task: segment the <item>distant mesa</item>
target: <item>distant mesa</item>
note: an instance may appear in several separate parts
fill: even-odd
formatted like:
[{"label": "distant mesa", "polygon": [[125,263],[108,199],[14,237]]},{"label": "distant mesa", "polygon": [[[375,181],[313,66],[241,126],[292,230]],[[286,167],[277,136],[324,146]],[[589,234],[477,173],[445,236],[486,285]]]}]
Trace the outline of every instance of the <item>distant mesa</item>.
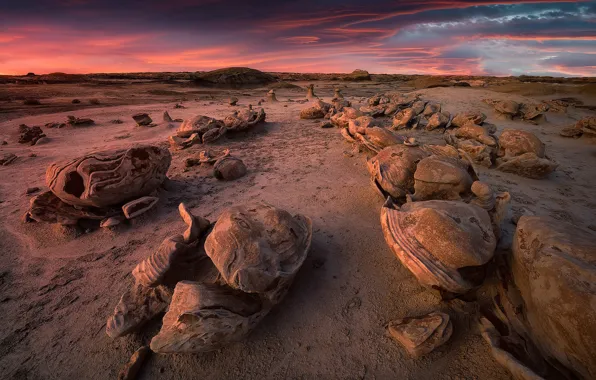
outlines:
[{"label": "distant mesa", "polygon": [[268,85],[278,81],[276,77],[258,70],[244,67],[231,67],[205,72],[196,73],[194,77],[194,82],[200,85],[214,87],[230,87],[234,88],[245,87],[255,87]]},{"label": "distant mesa", "polygon": [[355,69],[351,74],[346,75],[344,79],[350,81],[366,81],[371,80],[371,77],[368,71],[363,70],[359,69]]}]

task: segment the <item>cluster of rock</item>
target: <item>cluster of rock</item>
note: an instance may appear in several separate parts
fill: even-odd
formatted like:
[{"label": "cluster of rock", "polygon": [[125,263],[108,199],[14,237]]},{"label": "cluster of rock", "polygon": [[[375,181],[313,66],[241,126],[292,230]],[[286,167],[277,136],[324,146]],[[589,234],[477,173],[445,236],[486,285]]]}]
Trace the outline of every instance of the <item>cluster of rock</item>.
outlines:
[{"label": "cluster of rock", "polygon": [[565,128],[560,131],[560,135],[564,137],[571,137],[578,138],[584,136],[592,137],[596,137],[596,117],[592,116],[588,116],[583,118],[578,121],[572,126]]},{"label": "cluster of rock", "polygon": [[[465,296],[482,286],[501,235],[501,224],[507,214],[510,193],[496,193],[485,183],[480,181],[472,165],[474,155],[464,148],[464,144],[489,148],[500,170],[513,172],[533,178],[542,177],[556,166],[545,157],[543,143],[533,134],[521,130],[505,129],[499,137],[494,136],[495,127],[484,122],[486,116],[470,111],[452,116],[446,127],[455,127],[446,132],[446,138],[452,145],[420,145],[410,138],[387,145],[379,150],[362,140],[360,135],[377,122],[374,118],[349,111],[356,117],[336,123],[348,140],[358,143],[375,155],[366,162],[374,186],[386,200],[381,210],[381,224],[387,244],[405,267],[429,290],[438,291],[443,299]],[[596,362],[590,350],[596,329],[592,306],[596,299],[596,292],[590,284],[596,283],[595,260],[590,254],[596,252],[596,235],[591,231],[547,218],[522,216],[518,221],[511,260],[500,267],[501,283],[493,310],[482,312],[489,318],[481,318],[481,329],[497,361],[507,367],[515,377],[520,379],[555,378],[593,378],[596,372]],[[448,314],[435,310],[427,315],[399,319],[388,323],[388,332],[414,357],[427,354],[450,338],[453,328]],[[439,106],[432,105],[433,113],[441,112]],[[419,119],[423,112],[411,112]]]},{"label": "cluster of rock", "polygon": [[60,161],[51,164],[46,171],[46,183],[49,189],[31,199],[29,209],[24,220],[69,225],[76,225],[80,219],[100,220],[102,226],[112,226],[120,223],[124,218],[131,219],[150,209],[157,203],[158,198],[150,195],[166,180],[166,174],[171,162],[171,155],[167,149],[150,145],[143,145],[120,150],[113,150],[90,153],[73,159]]},{"label": "cluster of rock", "polygon": [[19,127],[19,131],[20,135],[19,136],[18,143],[24,144],[35,145],[42,142],[46,137],[42,129],[38,126],[30,127],[22,123]]},{"label": "cluster of rock", "polygon": [[226,181],[238,179],[247,173],[247,169],[243,161],[237,157],[231,156],[229,148],[224,150],[225,151],[219,153],[211,150],[200,151],[198,158],[187,158],[185,162],[186,167],[209,164],[213,165],[213,176],[218,179]]},{"label": "cluster of rock", "polygon": [[183,233],[166,238],[156,251],[137,265],[132,272],[135,282],[123,296],[107,322],[106,331],[110,337],[117,338],[138,330],[146,322],[167,310],[159,333],[151,339],[151,351],[162,353],[195,353],[215,350],[246,337],[274,306],[282,301],[307,255],[312,237],[312,224],[309,218],[300,214],[294,215],[265,203],[259,202],[229,208],[222,213],[213,226],[206,219],[192,215],[183,203],[178,209],[188,228]]},{"label": "cluster of rock", "polygon": [[549,105],[545,103],[533,104],[519,103],[512,100],[507,100],[503,101],[488,99],[483,99],[483,102],[493,107],[496,114],[499,117],[506,120],[521,119],[533,124],[538,124],[547,120],[544,114],[549,110]]},{"label": "cluster of rock", "polygon": [[190,119],[184,120],[178,129],[175,135],[169,137],[171,146],[180,149],[184,149],[196,144],[208,144],[213,142],[230,132],[238,132],[246,130],[260,123],[264,122],[266,118],[266,114],[262,108],[257,111],[255,111],[250,104],[247,108],[235,111],[221,120],[202,115],[198,115]]}]

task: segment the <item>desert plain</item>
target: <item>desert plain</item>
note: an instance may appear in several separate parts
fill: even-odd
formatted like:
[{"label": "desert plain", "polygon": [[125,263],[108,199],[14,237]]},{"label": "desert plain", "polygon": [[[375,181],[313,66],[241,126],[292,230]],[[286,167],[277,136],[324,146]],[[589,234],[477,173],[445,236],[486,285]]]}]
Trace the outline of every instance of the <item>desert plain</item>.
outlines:
[{"label": "desert plain", "polygon": [[[479,331],[478,318],[483,304],[491,298],[492,271],[472,299],[443,299],[423,287],[386,245],[378,214],[385,200],[372,186],[366,159],[375,155],[344,139],[336,127],[320,128],[325,119],[300,119],[308,84],[313,84],[317,97],[330,103],[337,87],[355,109],[367,106],[370,96],[391,92],[417,94],[420,99],[437,102],[452,115],[468,111],[483,112],[498,134],[507,128],[531,132],[544,143],[547,157],[559,166],[544,179],[534,179],[475,165],[480,180],[512,197],[496,253],[510,250],[519,214],[544,216],[596,231],[596,201],[593,196],[596,176],[596,139],[562,137],[560,131],[595,113],[596,83],[590,79],[382,76],[357,81],[340,76],[273,73],[278,83],[230,88],[205,86],[184,76],[167,73],[153,75],[106,76],[4,77],[0,89],[0,154],[14,154],[17,158],[0,169],[0,315],[0,377],[8,379],[114,379],[136,349],[148,344],[161,327],[163,312],[138,331],[113,340],[106,333],[106,322],[123,293],[134,281],[130,271],[167,237],[186,228],[177,211],[183,201],[194,214],[215,222],[226,207],[258,200],[311,218],[313,230],[311,248],[286,297],[242,340],[215,351],[195,354],[151,354],[142,364],[137,379],[510,379],[510,373],[496,362]],[[100,228],[98,223],[73,226],[25,221],[31,198],[46,190],[45,172],[52,162],[101,150],[125,148],[139,144],[154,144],[171,150],[167,185],[158,189],[158,204],[144,214],[111,228]],[[220,119],[249,105],[265,110],[267,120],[248,130],[224,136],[208,145],[197,144],[178,150],[167,141],[181,123],[161,121],[165,110],[175,119],[187,120],[199,114]],[[454,331],[449,341],[421,358],[413,359],[386,331],[390,320],[426,314],[437,309],[450,315]],[[540,123],[502,118],[483,99],[535,104],[562,98],[576,99],[560,112],[546,111]],[[184,163],[206,149],[228,150],[246,164],[247,174],[231,182],[215,179],[211,165],[188,166]],[[443,130],[405,129],[395,132],[403,137],[414,137],[419,144],[445,145]],[[20,125],[40,126],[46,136],[42,144],[19,144]],[[69,115],[95,120],[93,125],[49,128],[46,123],[65,123]],[[139,127],[131,116],[146,112],[156,125]],[[262,101],[273,87],[278,102]],[[392,117],[381,117],[388,128]],[[36,98],[38,105],[24,102]],[[230,106],[231,96],[239,100]]]}]

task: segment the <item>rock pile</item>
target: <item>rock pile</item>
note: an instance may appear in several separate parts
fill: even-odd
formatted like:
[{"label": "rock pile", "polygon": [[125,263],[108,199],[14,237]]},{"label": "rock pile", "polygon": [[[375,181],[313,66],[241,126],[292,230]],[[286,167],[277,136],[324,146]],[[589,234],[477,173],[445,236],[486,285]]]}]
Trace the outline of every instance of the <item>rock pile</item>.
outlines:
[{"label": "rock pile", "polygon": [[544,113],[549,110],[549,106],[545,103],[535,104],[518,103],[514,101],[510,100],[501,101],[489,99],[483,99],[483,102],[494,107],[494,111],[499,117],[507,120],[511,120],[517,118],[524,120],[533,124],[538,124],[546,120]]}]

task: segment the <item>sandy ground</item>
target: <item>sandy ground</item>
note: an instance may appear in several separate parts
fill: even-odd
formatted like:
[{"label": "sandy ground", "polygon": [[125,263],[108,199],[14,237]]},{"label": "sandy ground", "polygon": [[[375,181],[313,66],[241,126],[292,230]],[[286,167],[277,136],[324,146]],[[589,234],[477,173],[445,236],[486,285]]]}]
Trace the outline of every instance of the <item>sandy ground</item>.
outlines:
[{"label": "sandy ground", "polygon": [[[302,105],[285,99],[299,99],[304,92],[278,89],[279,104],[264,104],[268,123],[252,131],[220,140],[214,147],[228,148],[245,162],[250,172],[234,182],[219,182],[211,176],[211,168],[195,167],[185,170],[184,159],[199,153],[201,146],[173,152],[173,162],[168,174],[173,183],[160,193],[159,207],[116,230],[78,231],[56,225],[21,222],[31,198],[24,192],[33,185],[45,189],[44,170],[54,160],[98,149],[124,147],[138,143],[165,143],[175,129],[160,121],[164,109],[177,119],[201,114],[222,118],[234,109],[224,101],[230,92],[240,97],[240,108],[265,96],[267,89],[189,93],[193,89],[164,86],[186,94],[161,96],[146,93],[159,85],[141,84],[117,89],[89,89],[71,85],[32,86],[31,91],[45,91],[44,106],[24,109],[20,102],[0,102],[0,139],[9,142],[0,151],[15,153],[19,160],[0,169],[0,310],[0,379],[112,379],[137,348],[148,343],[159,328],[159,317],[141,333],[113,340],[105,334],[105,322],[124,291],[132,282],[131,269],[154,250],[164,238],[185,228],[177,212],[178,202],[187,202],[194,212],[214,221],[226,206],[260,199],[290,211],[311,216],[314,226],[313,246],[286,299],[272,311],[246,340],[216,352],[193,355],[151,355],[140,373],[140,379],[298,379],[509,379],[509,374],[495,363],[475,326],[473,313],[461,313],[461,303],[443,303],[432,293],[423,289],[386,246],[379,223],[379,211],[383,201],[370,184],[363,153],[356,152],[335,129],[320,129],[318,123],[297,118]],[[588,111],[571,111],[566,115],[548,113],[548,122],[537,126],[518,121],[499,121],[481,98],[528,100],[520,96],[470,88],[438,88],[418,91],[425,99],[439,101],[450,113],[470,109],[484,111],[501,132],[505,126],[530,130],[547,144],[547,155],[561,164],[547,180],[532,180],[480,167],[480,179],[512,194],[512,209],[522,208],[582,225],[595,225],[596,201],[593,197],[596,145],[591,140],[559,138],[558,132]],[[455,333],[449,342],[422,359],[414,360],[386,333],[385,324],[393,319],[427,313],[440,308],[454,318]],[[40,125],[51,141],[39,147],[17,144],[17,125]],[[64,121],[69,114],[95,119],[96,126],[56,129],[43,128],[46,122]],[[354,101],[395,85],[350,84],[342,91]],[[159,125],[153,128],[135,127],[131,114],[147,111]],[[100,106],[69,104],[73,97],[100,99]],[[415,133],[422,142],[442,142],[440,133]],[[332,83],[317,83],[319,95],[330,99]],[[511,239],[514,225],[508,220],[503,244]],[[182,98],[185,109],[172,108]],[[119,117],[124,124],[109,123]]]}]

